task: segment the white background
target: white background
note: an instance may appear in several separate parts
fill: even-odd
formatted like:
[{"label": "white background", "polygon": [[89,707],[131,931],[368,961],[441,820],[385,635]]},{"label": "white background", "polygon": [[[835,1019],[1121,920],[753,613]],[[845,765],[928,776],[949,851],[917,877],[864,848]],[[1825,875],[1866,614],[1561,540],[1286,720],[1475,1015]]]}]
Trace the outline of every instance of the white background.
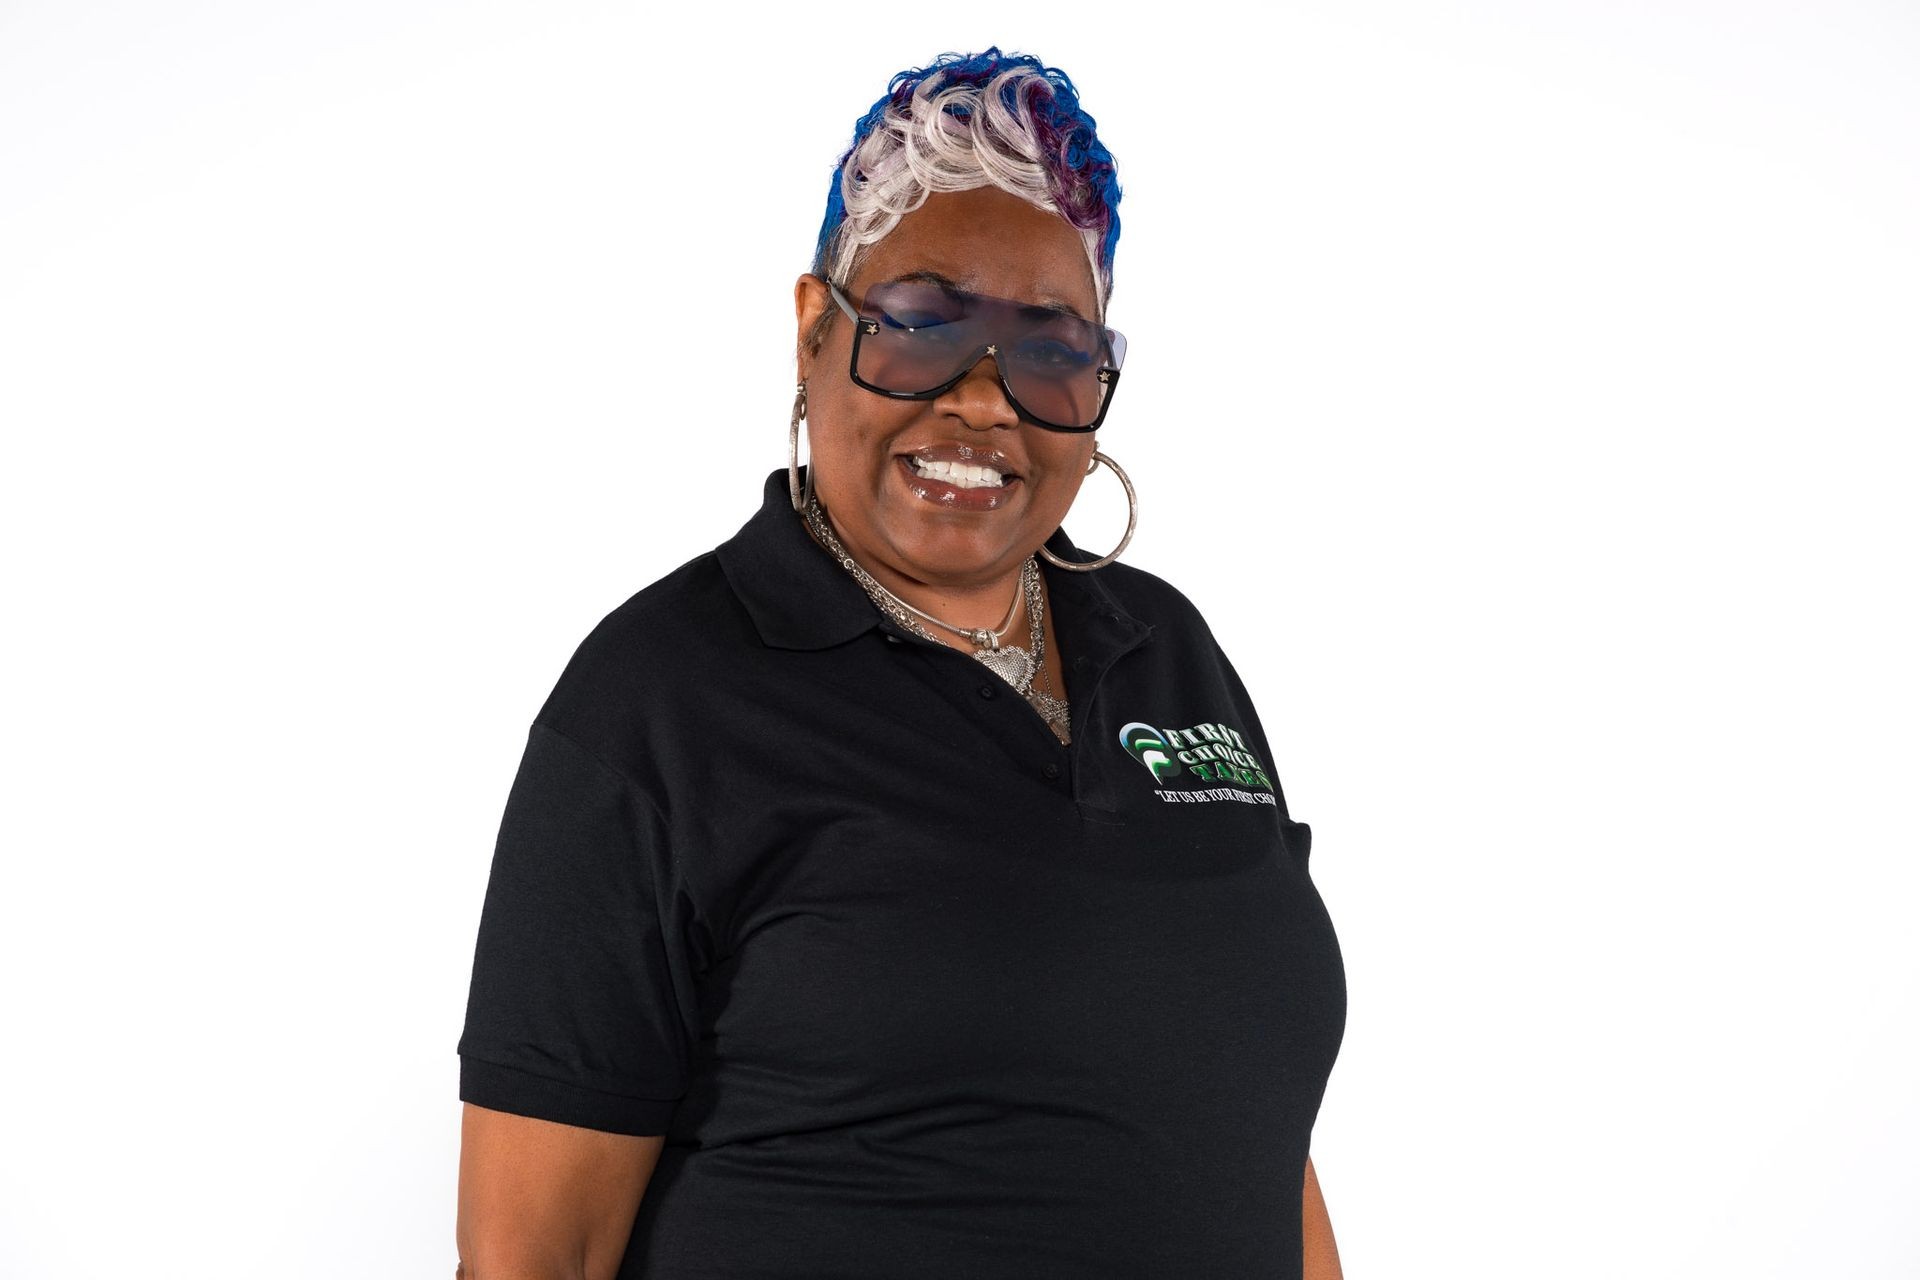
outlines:
[{"label": "white background", "polygon": [[[456,1044],[491,845],[529,721],[579,639],[621,599],[737,530],[784,453],[793,378],[792,280],[808,266],[832,164],[893,71],[994,42],[1066,69],[1117,158],[1125,194],[1110,322],[1132,339],[1126,384],[1100,440],[1138,484],[1141,527],[1126,556],[1192,596],[1251,686],[1346,954],[1351,1017],[1313,1143],[1349,1277],[1910,1277],[1920,1273],[1920,957],[1915,954],[1915,431],[1920,415],[1920,13],[1909,3],[1282,4],[1259,18],[1183,3],[1180,22],[1096,4],[990,22],[975,7],[840,5],[658,16],[633,4],[0,0],[0,533],[4,533],[5,882],[0,887],[0,1276],[450,1276],[458,1125]],[[1067,527],[1092,551],[1118,538],[1118,486],[1096,473]]]}]

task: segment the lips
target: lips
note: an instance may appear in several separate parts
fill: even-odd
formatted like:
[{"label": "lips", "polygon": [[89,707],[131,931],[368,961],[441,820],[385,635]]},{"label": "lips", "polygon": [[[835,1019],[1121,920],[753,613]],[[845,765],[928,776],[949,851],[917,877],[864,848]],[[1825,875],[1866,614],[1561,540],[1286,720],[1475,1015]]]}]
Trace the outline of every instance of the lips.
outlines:
[{"label": "lips", "polygon": [[[918,500],[929,502],[944,510],[958,512],[989,512],[1008,507],[1013,503],[1015,494],[1024,487],[1024,479],[1010,473],[1003,473],[1003,483],[966,486],[951,483],[933,476],[923,476],[916,471],[913,459],[927,455],[917,453],[897,455],[895,465],[907,492]],[[952,462],[984,466],[991,465],[987,458],[977,456],[967,458],[953,457]]]},{"label": "lips", "polygon": [[942,462],[990,467],[1008,480],[1021,478],[1021,474],[1009,458],[997,449],[950,442],[943,442],[924,445],[900,456],[904,458],[917,458],[926,462]]}]

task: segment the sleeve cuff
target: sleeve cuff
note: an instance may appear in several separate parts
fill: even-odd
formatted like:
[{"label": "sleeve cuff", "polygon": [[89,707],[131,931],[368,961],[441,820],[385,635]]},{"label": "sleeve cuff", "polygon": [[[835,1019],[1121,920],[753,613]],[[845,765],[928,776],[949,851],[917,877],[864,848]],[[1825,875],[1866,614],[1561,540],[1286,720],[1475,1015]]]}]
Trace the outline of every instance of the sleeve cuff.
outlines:
[{"label": "sleeve cuff", "polygon": [[678,1099],[647,1099],[614,1094],[551,1079],[463,1055],[460,1059],[459,1100],[488,1109],[581,1127],[635,1136],[665,1135],[678,1106]]}]

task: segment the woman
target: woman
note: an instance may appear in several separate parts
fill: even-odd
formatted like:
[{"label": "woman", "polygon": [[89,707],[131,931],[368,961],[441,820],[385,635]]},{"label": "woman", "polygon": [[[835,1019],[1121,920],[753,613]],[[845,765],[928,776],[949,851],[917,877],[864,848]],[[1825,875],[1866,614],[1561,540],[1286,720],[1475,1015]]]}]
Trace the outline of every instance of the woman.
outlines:
[{"label": "woman", "polygon": [[1189,600],[1153,574],[1075,549],[1060,526],[1087,475],[1102,460],[1095,435],[1115,397],[1126,344],[1105,322],[1119,199],[1111,158],[1060,72],[994,49],[903,73],[862,121],[837,171],[812,270],[796,283],[799,381],[786,466],[765,475],[761,509],[730,539],[638,592],[587,637],[534,721],[493,857],[460,1056],[465,1107],[458,1235],[464,1275],[475,1277],[1334,1277],[1340,1273],[1307,1142],[1344,1027],[1345,982],[1334,932],[1307,873],[1311,831],[1290,819],[1247,691]]}]

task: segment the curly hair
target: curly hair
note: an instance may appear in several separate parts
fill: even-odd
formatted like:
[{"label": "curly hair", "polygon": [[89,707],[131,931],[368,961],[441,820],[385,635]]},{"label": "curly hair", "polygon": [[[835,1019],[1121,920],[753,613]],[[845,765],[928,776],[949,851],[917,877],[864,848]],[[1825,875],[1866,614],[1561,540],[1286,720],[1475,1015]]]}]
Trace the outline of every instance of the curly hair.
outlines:
[{"label": "curly hair", "polygon": [[[1112,291],[1112,262],[1121,226],[1117,210],[1121,194],[1113,160],[1066,74],[1029,55],[1003,54],[994,46],[975,54],[942,53],[928,66],[898,72],[885,95],[856,122],[852,142],[835,166],[811,272],[844,287],[870,248],[932,193],[994,185],[1064,218],[1080,231],[1094,279],[1101,320]],[[815,340],[835,312],[828,307]]]}]

